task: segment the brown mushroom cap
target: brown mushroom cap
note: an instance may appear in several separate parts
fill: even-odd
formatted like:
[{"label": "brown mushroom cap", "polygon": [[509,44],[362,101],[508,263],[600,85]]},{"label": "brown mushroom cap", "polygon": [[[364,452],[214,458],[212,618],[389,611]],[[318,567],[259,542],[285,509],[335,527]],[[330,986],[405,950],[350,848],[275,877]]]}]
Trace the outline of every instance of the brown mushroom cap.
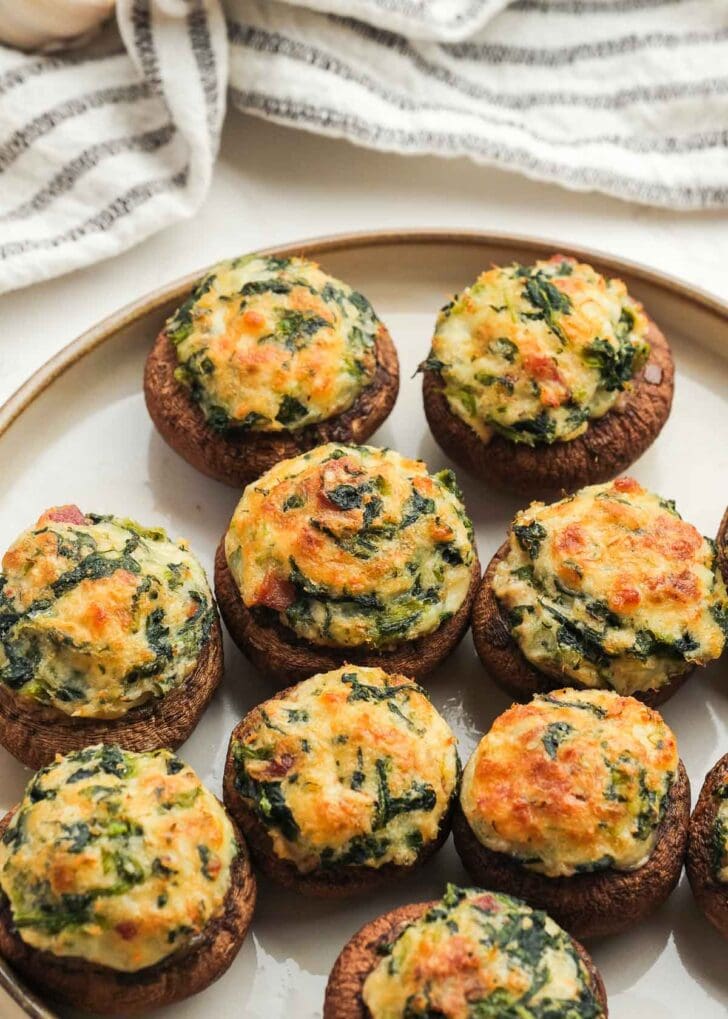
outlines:
[{"label": "brown mushroom cap", "polygon": [[[406,927],[417,920],[438,903],[434,901],[398,907],[365,925],[346,944],[336,960],[327,984],[323,1013],[323,1019],[370,1019],[371,1015],[362,998],[363,985],[370,972],[381,959],[380,948],[396,939]],[[608,1015],[607,998],[603,981],[592,959],[581,945],[572,938],[574,946],[585,965],[591,979],[592,988],[603,1009],[605,1019]]]},{"label": "brown mushroom cap", "polygon": [[[245,836],[254,862],[267,877],[285,887],[311,897],[334,899],[354,896],[395,880],[418,868],[443,846],[450,832],[452,815],[456,798],[454,794],[446,812],[441,821],[436,837],[423,845],[412,865],[385,864],[379,867],[371,867],[364,865],[334,866],[305,873],[300,872],[293,862],[277,857],[266,827],[236,789],[233,753],[233,742],[246,725],[249,715],[241,720],[232,732],[228,748],[223,779],[223,802]],[[293,688],[289,687],[273,695],[276,700],[287,696]]]},{"label": "brown mushroom cap", "polygon": [[[521,652],[509,629],[506,614],[498,602],[493,589],[493,579],[495,571],[500,562],[507,557],[510,547],[507,539],[499,548],[489,563],[473,603],[472,620],[473,639],[479,658],[494,681],[518,701],[529,701],[533,695],[561,688],[565,685],[581,688],[582,684],[575,679],[557,671],[549,673],[536,669]],[[656,689],[635,692],[632,696],[651,707],[655,707],[665,702],[675,693],[693,671],[693,667]]]},{"label": "brown mushroom cap", "polygon": [[297,637],[293,631],[276,621],[270,624],[262,623],[244,604],[226,559],[223,536],[216,553],[214,575],[216,597],[226,626],[236,644],[260,672],[280,686],[298,682],[315,674],[336,670],[345,664],[378,667],[389,673],[397,673],[418,680],[426,676],[452,652],[462,638],[469,625],[471,609],[480,580],[480,565],[475,551],[470,585],[466,597],[458,611],[434,632],[403,643],[391,650],[374,650],[349,647],[335,648],[315,645]]},{"label": "brown mushroom cap", "polygon": [[[44,950],[35,949],[23,941],[14,925],[8,898],[0,890],[0,952],[27,981],[43,992],[67,1004],[106,1015],[127,1015],[140,1013],[184,999],[203,990],[226,972],[240,949],[251,922],[256,900],[256,886],[245,842],[233,822],[239,851],[231,866],[231,886],[225,898],[223,914],[209,922],[197,938],[184,948],[155,964],[135,973],[126,973],[76,957],[61,957]],[[17,806],[0,819],[0,837],[5,832]]]},{"label": "brown mushroom cap", "polygon": [[728,781],[728,753],[716,763],[707,775],[699,795],[690,823],[686,865],[687,874],[696,901],[706,917],[724,938],[728,939],[728,884],[717,881],[715,876],[712,857],[713,828],[720,801],[716,794],[718,788]]},{"label": "brown mushroom cap", "polygon": [[209,425],[202,410],[173,374],[179,363],[175,348],[164,329],[158,336],[145,364],[144,391],[148,411],[159,433],[169,446],[202,473],[234,487],[243,488],[277,463],[328,442],[362,444],[387,418],[395,403],[399,387],[399,366],[396,350],[387,329],[380,323],[375,343],[377,365],[373,381],[362,390],[350,408],[330,418],[295,431],[270,433],[243,431],[236,435],[219,433]]},{"label": "brown mushroom cap", "polygon": [[174,750],[188,738],[197,725],[223,676],[223,649],[221,628],[217,614],[207,641],[200,653],[196,667],[183,683],[160,698],[155,698],[129,710],[125,715],[117,719],[97,719],[72,717],[51,706],[44,706],[27,697],[20,696],[0,682],[0,743],[22,763],[35,770],[53,761],[57,752],[63,754],[102,742],[114,742],[128,750],[143,751],[164,747]]},{"label": "brown mushroom cap", "polygon": [[725,582],[728,586],[728,507],[721,521],[716,539],[717,547],[717,561]]},{"label": "brown mushroom cap", "polygon": [[674,364],[667,340],[655,323],[650,320],[647,334],[651,349],[647,362],[634,378],[631,390],[622,393],[615,405],[601,418],[591,420],[585,432],[572,440],[529,446],[495,435],[485,444],[467,423],[452,412],[444,394],[444,383],[439,374],[431,371],[424,371],[423,394],[425,413],[434,437],[446,454],[480,480],[532,498],[556,495],[613,478],[630,466],[654,441],[669,416],[674,388]]},{"label": "brown mushroom cap", "polygon": [[680,761],[676,779],[670,791],[665,814],[658,830],[657,842],[646,863],[636,870],[622,871],[611,868],[597,872],[554,878],[530,870],[506,854],[487,849],[475,836],[458,802],[453,819],[453,832],[456,849],[468,873],[482,887],[507,893],[523,899],[531,905],[546,910],[560,926],[576,937],[592,937],[618,933],[633,926],[655,910],[667,899],[679,880],[686,848],[690,813],[690,785],[684,765]]}]

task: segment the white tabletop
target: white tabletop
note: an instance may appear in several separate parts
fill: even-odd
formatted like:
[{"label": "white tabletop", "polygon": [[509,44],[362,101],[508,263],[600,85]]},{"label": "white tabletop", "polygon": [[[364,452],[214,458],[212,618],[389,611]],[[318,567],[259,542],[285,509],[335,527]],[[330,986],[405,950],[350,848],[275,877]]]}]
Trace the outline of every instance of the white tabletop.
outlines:
[{"label": "white tabletop", "polygon": [[[210,193],[201,211],[192,219],[165,230],[125,254],[55,280],[0,297],[0,403],[4,400],[47,358],[107,314],[176,277],[225,257],[261,247],[337,232],[404,227],[451,227],[528,234],[556,240],[566,249],[571,244],[590,246],[649,265],[728,299],[728,213],[678,213],[637,206],[598,195],[571,192],[458,159],[452,161],[378,153],[230,113]],[[0,1015],[9,1019],[21,1015],[0,991]]]}]

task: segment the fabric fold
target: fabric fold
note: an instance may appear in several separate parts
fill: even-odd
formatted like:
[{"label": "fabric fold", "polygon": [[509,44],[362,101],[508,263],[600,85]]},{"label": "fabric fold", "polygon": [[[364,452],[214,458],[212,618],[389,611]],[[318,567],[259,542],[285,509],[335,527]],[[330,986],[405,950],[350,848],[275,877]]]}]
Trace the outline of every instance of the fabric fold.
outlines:
[{"label": "fabric fold", "polygon": [[724,0],[514,0],[357,0],[117,0],[117,22],[89,45],[63,54],[37,55],[0,47],[0,292],[73,270],[118,253],[198,210],[209,190],[228,96],[238,109],[294,127],[401,154],[463,156],[577,190],[597,190],[632,201],[678,209],[728,207],[728,7]]}]

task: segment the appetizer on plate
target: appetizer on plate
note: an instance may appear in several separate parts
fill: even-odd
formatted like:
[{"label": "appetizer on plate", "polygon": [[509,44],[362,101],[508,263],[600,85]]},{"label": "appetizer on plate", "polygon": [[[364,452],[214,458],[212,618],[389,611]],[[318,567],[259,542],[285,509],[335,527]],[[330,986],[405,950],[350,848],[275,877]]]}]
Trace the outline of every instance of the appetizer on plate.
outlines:
[{"label": "appetizer on plate", "polygon": [[171,540],[161,528],[148,529],[128,519],[83,512],[69,504],[45,511],[35,525],[21,534],[3,556],[0,578],[0,742],[23,763],[34,769],[50,762],[58,751],[63,753],[100,741],[117,742],[133,750],[179,746],[192,732],[222,677],[223,659],[220,625],[205,573],[185,542]]},{"label": "appetizer on plate", "polygon": [[479,582],[479,566],[471,527],[452,471],[429,475],[423,462],[404,458],[392,450],[329,444],[279,464],[246,488],[218,550],[215,566],[216,593],[223,617],[236,643],[260,670],[284,685],[347,663],[376,666],[418,679],[432,670],[460,641],[468,625],[472,601]]},{"label": "appetizer on plate", "polygon": [[632,464],[654,441],[669,415],[673,393],[674,365],[666,339],[619,279],[607,278],[573,258],[557,255],[529,266],[515,265],[492,267],[443,308],[438,318],[430,355],[423,364],[425,413],[435,438],[449,457],[483,480],[533,497],[610,479]]},{"label": "appetizer on plate", "polygon": [[728,939],[728,754],[725,754],[707,775],[691,819],[686,864],[687,873],[696,901],[707,918],[724,938]]},{"label": "appetizer on plate", "polygon": [[654,706],[670,698],[696,665],[704,665],[722,655],[728,623],[728,594],[716,564],[715,545],[679,516],[673,503],[646,490],[634,480],[625,476],[610,483],[588,487],[550,506],[538,502],[517,514],[507,539],[488,565],[473,608],[473,632],[476,649],[490,675],[516,698],[525,699],[538,691],[569,685],[613,689],[622,694],[633,695]]},{"label": "appetizer on plate", "polygon": [[392,340],[365,297],[346,284],[324,273],[315,262],[304,259],[252,255],[220,264],[207,274],[166,324],[149,355],[145,368],[144,390],[149,413],[164,440],[199,471],[238,488],[248,484],[278,462],[328,441],[363,442],[384,422],[395,402],[399,384],[398,358]]},{"label": "appetizer on plate", "polygon": [[0,953],[33,985],[65,1003],[99,1013],[126,1015],[172,1003],[201,991],[227,970],[241,946],[251,920],[255,902],[255,884],[244,842],[218,800],[202,784],[193,770],[168,750],[132,752],[101,744],[60,757],[35,775],[26,788],[22,801],[0,821]]},{"label": "appetizer on plate", "polygon": [[483,886],[512,893],[541,908],[576,937],[612,934],[627,929],[651,913],[667,898],[679,880],[687,841],[690,805],[689,779],[679,758],[675,737],[658,713],[635,699],[608,691],[564,689],[535,697],[528,705],[514,705],[496,719],[466,765],[453,823],[456,849],[471,877]]},{"label": "appetizer on plate", "polygon": [[401,906],[365,925],[344,947],[329,977],[324,1006],[324,1019],[407,1019],[411,1017],[518,1017],[522,1019],[607,1019],[607,997],[601,976],[584,948],[545,914],[508,895],[477,889],[461,889],[449,884],[442,900]]},{"label": "appetizer on plate", "polygon": [[252,710],[232,732],[225,770],[224,795],[226,807],[239,824],[251,848],[253,859],[268,876],[294,890],[315,896],[338,897],[362,892],[408,873],[431,856],[446,840],[460,772],[455,737],[422,689],[403,676],[388,675],[378,668],[345,666],[339,670],[311,677]]}]

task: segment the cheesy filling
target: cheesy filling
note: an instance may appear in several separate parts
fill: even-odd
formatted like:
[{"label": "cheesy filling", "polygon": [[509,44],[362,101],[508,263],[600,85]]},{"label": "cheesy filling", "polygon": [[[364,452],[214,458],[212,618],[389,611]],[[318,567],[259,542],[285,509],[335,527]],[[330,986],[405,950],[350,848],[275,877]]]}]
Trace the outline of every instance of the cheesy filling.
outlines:
[{"label": "cheesy filling", "polygon": [[492,589],[508,616],[510,630],[524,656],[541,671],[562,679],[568,677],[587,687],[611,687],[623,695],[658,688],[696,666],[720,657],[728,630],[728,597],[720,571],[716,568],[714,544],[680,518],[673,504],[642,488],[634,479],[624,477],[610,483],[588,487],[552,505],[535,503],[517,515],[511,530],[509,555],[497,566]]},{"label": "cheesy filling", "polygon": [[462,890],[450,884],[442,901],[404,929],[392,944],[383,947],[383,955],[364,981],[362,997],[372,1019],[424,1019],[430,1017],[461,1019],[602,1019],[604,1013],[593,989],[591,977],[571,938],[545,913],[507,895],[472,889]]},{"label": "cheesy filling", "polygon": [[603,278],[592,267],[558,255],[530,266],[512,265],[483,271],[476,283],[459,294],[439,313],[430,355],[422,368],[438,372],[444,383],[444,393],[451,411],[468,424],[485,443],[496,433],[512,441],[532,445],[572,440],[585,431],[590,420],[606,415],[648,356],[648,321],[639,304],[630,298],[622,280]]},{"label": "cheesy filling", "polygon": [[363,865],[376,868],[388,864],[413,865],[424,845],[436,839],[458,782],[458,761],[455,736],[421,689],[403,676],[389,676],[380,669],[347,666],[302,682],[282,697],[270,700],[252,712],[232,745],[236,787],[269,832],[276,857],[292,862],[302,874],[321,868]]},{"label": "cheesy filling", "polygon": [[61,957],[73,956],[120,971],[134,972],[154,964],[185,946],[221,913],[231,881],[230,868],[237,851],[233,827],[220,804],[189,767],[166,749],[137,754],[100,744],[62,757],[37,773],[27,786],[22,802],[0,842],[0,887],[9,900],[14,925],[25,944]]},{"label": "cheesy filling", "polygon": [[72,716],[109,719],[121,717],[134,707],[179,687],[195,668],[214,619],[214,607],[204,571],[185,543],[171,541],[162,529],[146,529],[129,520],[83,513],[73,505],[45,511],[33,528],[23,533],[4,555],[0,577],[0,681],[16,693]]},{"label": "cheesy filling", "polygon": [[659,714],[634,699],[606,691],[564,689],[512,707],[497,718],[472,755],[463,774],[460,805],[478,841],[491,850],[508,854],[530,869],[554,878],[605,869],[634,870],[646,863],[656,843],[678,767],[676,739]]},{"label": "cheesy filling", "polygon": [[276,465],[245,491],[233,515],[225,541],[226,558],[245,605],[270,615],[302,638],[319,645],[389,647],[432,632],[459,610],[469,590],[474,554],[472,531],[452,471],[443,471],[431,477],[421,461],[406,459],[390,450],[329,444]]},{"label": "cheesy filling", "polygon": [[712,832],[712,840],[711,851],[714,874],[718,882],[728,883],[728,783],[724,783],[716,790],[715,795],[719,801]]},{"label": "cheesy filling", "polygon": [[376,366],[375,340],[381,325],[367,299],[344,283],[323,273],[316,263],[300,258],[280,258],[251,255],[218,265],[200,283],[167,324],[165,331],[175,346],[179,363],[176,376],[198,403],[210,425],[221,431],[240,429],[264,432],[292,431],[329,418],[348,409],[374,377]]}]

